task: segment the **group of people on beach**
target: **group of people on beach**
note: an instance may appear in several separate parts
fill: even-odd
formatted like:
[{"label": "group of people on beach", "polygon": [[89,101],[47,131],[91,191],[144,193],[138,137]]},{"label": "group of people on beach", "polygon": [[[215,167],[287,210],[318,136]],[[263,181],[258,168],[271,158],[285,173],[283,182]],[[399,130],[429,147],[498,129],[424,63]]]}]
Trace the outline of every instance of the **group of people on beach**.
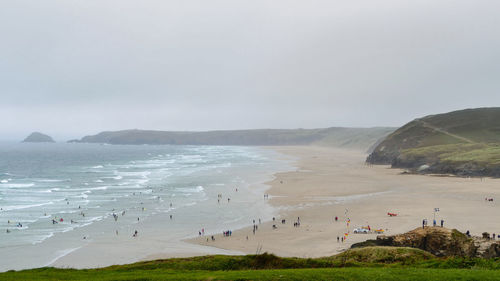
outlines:
[{"label": "group of people on beach", "polygon": [[[427,219],[423,219],[422,222],[422,226],[423,230],[427,225],[428,227],[428,223]],[[444,219],[441,219],[440,222],[440,227],[444,227]],[[437,222],[436,219],[433,219],[433,226],[435,227],[437,226]]]}]

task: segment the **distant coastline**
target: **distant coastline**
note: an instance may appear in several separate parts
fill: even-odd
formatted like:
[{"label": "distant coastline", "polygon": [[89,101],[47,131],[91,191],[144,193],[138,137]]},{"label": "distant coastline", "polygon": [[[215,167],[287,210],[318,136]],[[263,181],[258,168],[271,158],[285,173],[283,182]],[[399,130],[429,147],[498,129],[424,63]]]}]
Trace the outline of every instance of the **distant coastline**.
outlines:
[{"label": "distant coastline", "polygon": [[395,128],[385,127],[363,128],[355,128],[333,127],[332,128],[316,129],[266,129],[244,130],[213,131],[199,132],[186,132],[141,130],[106,131],[95,135],[86,136],[78,140],[71,140],[68,142],[77,143],[97,143],[135,145],[149,144],[154,145],[161,145],[165,144],[174,145],[226,145],[259,146],[302,145],[309,145],[332,146],[348,148],[362,149],[366,150],[395,130]]}]

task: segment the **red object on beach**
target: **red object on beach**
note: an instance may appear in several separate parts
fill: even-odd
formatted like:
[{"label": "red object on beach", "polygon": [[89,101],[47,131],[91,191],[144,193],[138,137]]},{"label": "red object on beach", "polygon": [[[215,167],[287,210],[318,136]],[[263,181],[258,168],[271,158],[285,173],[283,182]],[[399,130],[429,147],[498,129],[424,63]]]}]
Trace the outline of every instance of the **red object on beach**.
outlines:
[{"label": "red object on beach", "polygon": [[396,213],[392,213],[388,212],[387,215],[391,217],[396,216],[398,215]]},{"label": "red object on beach", "polygon": [[63,218],[62,219],[61,217],[60,222],[63,222]]}]

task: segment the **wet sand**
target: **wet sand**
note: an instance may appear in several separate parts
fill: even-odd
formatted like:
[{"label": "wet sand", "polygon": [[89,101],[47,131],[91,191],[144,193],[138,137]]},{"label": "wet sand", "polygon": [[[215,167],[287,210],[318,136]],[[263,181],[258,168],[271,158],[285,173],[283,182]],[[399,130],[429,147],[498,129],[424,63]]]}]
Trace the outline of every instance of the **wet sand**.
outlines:
[{"label": "wet sand", "polygon": [[[258,229],[253,235],[252,226],[233,232],[232,237],[224,237],[220,234],[215,235],[215,242],[202,237],[188,240],[188,242],[251,254],[267,252],[282,256],[315,257],[334,255],[348,248],[354,243],[376,238],[377,234],[354,234],[353,229],[369,225],[371,229],[383,229],[388,235],[405,232],[421,226],[424,217],[432,226],[435,208],[441,208],[436,214],[438,225],[442,218],[446,227],[455,228],[463,232],[470,230],[472,234],[478,235],[484,231],[500,234],[500,214],[497,202],[485,202],[485,197],[500,199],[500,179],[461,178],[449,176],[435,176],[402,174],[403,170],[391,169],[387,166],[369,166],[364,163],[366,156],[365,152],[321,147],[272,147],[276,151],[296,158],[296,171],[276,174],[276,178],[270,182],[268,203],[280,210],[275,222],[270,218],[261,218],[262,224],[257,223],[259,218],[255,218]],[[337,237],[344,236],[348,233],[345,243],[337,242]],[[300,216],[300,227],[292,226]],[[398,213],[396,217],[388,217],[387,212]],[[339,216],[339,222],[334,221],[335,216]],[[282,219],[286,220],[285,224],[280,223]],[[350,219],[349,227],[346,223]]]}]

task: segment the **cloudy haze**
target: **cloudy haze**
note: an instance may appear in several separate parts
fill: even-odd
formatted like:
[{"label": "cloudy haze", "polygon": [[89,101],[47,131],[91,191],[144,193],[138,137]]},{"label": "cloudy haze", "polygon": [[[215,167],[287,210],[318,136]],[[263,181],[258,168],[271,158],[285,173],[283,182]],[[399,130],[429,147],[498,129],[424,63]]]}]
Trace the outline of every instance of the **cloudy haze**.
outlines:
[{"label": "cloudy haze", "polygon": [[2,139],[22,138],[33,130],[41,131],[61,140],[109,130],[136,128],[168,130],[192,130],[350,126],[397,126],[422,115],[465,108],[500,105],[500,1],[420,1],[382,0],[350,1],[232,0],[120,1],[1,1],[0,3],[0,130]]}]

